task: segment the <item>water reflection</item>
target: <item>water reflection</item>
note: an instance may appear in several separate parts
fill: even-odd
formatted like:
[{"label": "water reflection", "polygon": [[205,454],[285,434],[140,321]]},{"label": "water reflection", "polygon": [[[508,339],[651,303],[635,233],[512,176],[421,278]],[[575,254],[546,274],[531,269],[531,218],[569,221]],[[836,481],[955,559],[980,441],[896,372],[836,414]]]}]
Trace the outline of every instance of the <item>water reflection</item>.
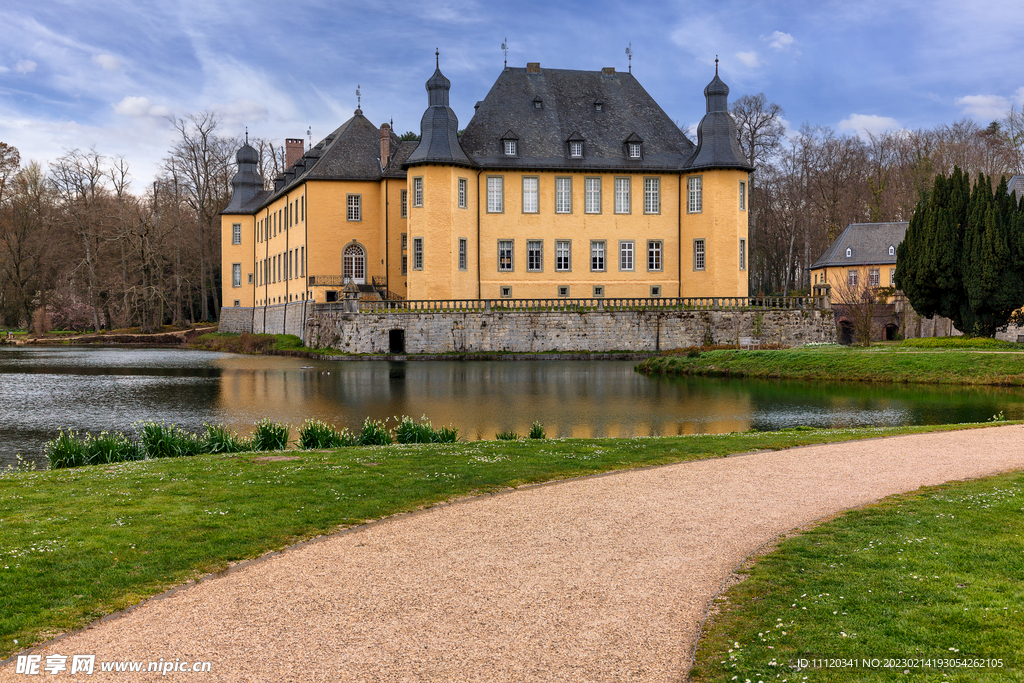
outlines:
[{"label": "water reflection", "polygon": [[0,463],[12,462],[16,453],[38,458],[42,444],[61,429],[130,431],[134,422],[159,418],[199,432],[205,422],[222,423],[245,435],[263,417],[297,426],[310,417],[357,430],[366,416],[381,420],[401,415],[427,416],[437,425],[454,424],[465,439],[492,439],[497,432],[514,431],[525,435],[534,420],[542,422],[549,436],[632,436],[727,432],[805,425],[834,427],[983,421],[1002,410],[1008,418],[1024,418],[1024,393],[1002,388],[919,387],[688,378],[651,378],[636,374],[631,361],[501,361],[447,362],[314,361],[285,357],[242,356],[168,349],[6,348],[0,352]]}]

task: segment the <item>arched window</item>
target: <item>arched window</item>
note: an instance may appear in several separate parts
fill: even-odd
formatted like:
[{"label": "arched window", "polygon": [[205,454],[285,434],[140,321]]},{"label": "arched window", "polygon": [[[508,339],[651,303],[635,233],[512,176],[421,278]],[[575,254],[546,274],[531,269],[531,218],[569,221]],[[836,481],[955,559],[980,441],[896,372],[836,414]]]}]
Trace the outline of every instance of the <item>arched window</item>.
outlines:
[{"label": "arched window", "polygon": [[891,245],[890,245],[888,250],[888,254],[891,256],[895,256],[895,246]]},{"label": "arched window", "polygon": [[363,247],[358,244],[351,243],[343,250],[343,274],[344,278],[349,278],[357,284],[366,284],[366,256]]},{"label": "arched window", "polygon": [[848,247],[846,250],[846,258],[851,258],[853,254],[853,249]]}]

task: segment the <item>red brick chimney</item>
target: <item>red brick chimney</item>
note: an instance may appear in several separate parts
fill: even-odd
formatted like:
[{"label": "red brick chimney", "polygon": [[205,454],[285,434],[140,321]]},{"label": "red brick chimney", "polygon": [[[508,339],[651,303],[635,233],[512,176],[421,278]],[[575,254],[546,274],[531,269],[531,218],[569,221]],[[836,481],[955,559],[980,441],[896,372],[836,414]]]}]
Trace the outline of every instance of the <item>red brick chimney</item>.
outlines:
[{"label": "red brick chimney", "polygon": [[388,123],[383,123],[380,127],[380,163],[382,169],[386,168],[389,162],[390,156],[391,129]]},{"label": "red brick chimney", "polygon": [[286,141],[286,150],[285,167],[286,169],[290,167],[303,156],[304,150],[304,143],[303,139],[288,138]]}]

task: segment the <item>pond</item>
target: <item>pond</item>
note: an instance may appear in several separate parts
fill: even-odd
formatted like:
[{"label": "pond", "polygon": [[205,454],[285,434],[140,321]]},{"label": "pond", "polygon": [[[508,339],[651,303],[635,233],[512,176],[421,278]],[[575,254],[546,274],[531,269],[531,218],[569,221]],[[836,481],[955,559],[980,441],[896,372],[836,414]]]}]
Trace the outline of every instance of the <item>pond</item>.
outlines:
[{"label": "pond", "polygon": [[426,416],[437,426],[453,424],[463,439],[493,439],[499,431],[527,433],[534,420],[543,424],[548,435],[580,437],[665,435],[777,429],[801,425],[824,427],[982,422],[1001,411],[1010,419],[1024,419],[1024,392],[1018,389],[875,385],[722,379],[647,377],[634,372],[635,361],[316,361],[287,357],[242,356],[190,350],[63,347],[0,348],[0,468],[15,462],[18,454],[43,465],[42,445],[63,430],[133,432],[134,423],[155,418],[201,432],[205,423],[221,423],[244,435],[263,417],[297,428],[306,418],[316,418],[357,432],[365,417]]}]

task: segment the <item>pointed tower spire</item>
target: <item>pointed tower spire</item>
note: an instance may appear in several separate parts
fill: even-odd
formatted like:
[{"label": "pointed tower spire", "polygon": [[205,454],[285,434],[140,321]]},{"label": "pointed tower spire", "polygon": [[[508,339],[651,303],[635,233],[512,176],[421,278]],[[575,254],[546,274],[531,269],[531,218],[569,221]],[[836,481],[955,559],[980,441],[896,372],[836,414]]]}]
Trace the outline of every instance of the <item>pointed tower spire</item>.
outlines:
[{"label": "pointed tower spire", "polygon": [[462,149],[458,139],[458,119],[449,105],[449,94],[451,83],[439,69],[439,49],[435,49],[436,70],[425,85],[428,95],[428,106],[421,120],[421,134],[419,144],[406,161],[406,165],[424,162],[444,162],[468,165],[472,163]]},{"label": "pointed tower spire", "polygon": [[738,143],[735,123],[728,110],[728,100],[729,88],[720,78],[718,72],[718,58],[716,54],[716,69],[714,78],[704,89],[707,104],[706,113],[698,126],[697,133],[698,138],[697,147],[687,163],[688,168],[734,168],[750,171],[754,170],[745,160]]}]

